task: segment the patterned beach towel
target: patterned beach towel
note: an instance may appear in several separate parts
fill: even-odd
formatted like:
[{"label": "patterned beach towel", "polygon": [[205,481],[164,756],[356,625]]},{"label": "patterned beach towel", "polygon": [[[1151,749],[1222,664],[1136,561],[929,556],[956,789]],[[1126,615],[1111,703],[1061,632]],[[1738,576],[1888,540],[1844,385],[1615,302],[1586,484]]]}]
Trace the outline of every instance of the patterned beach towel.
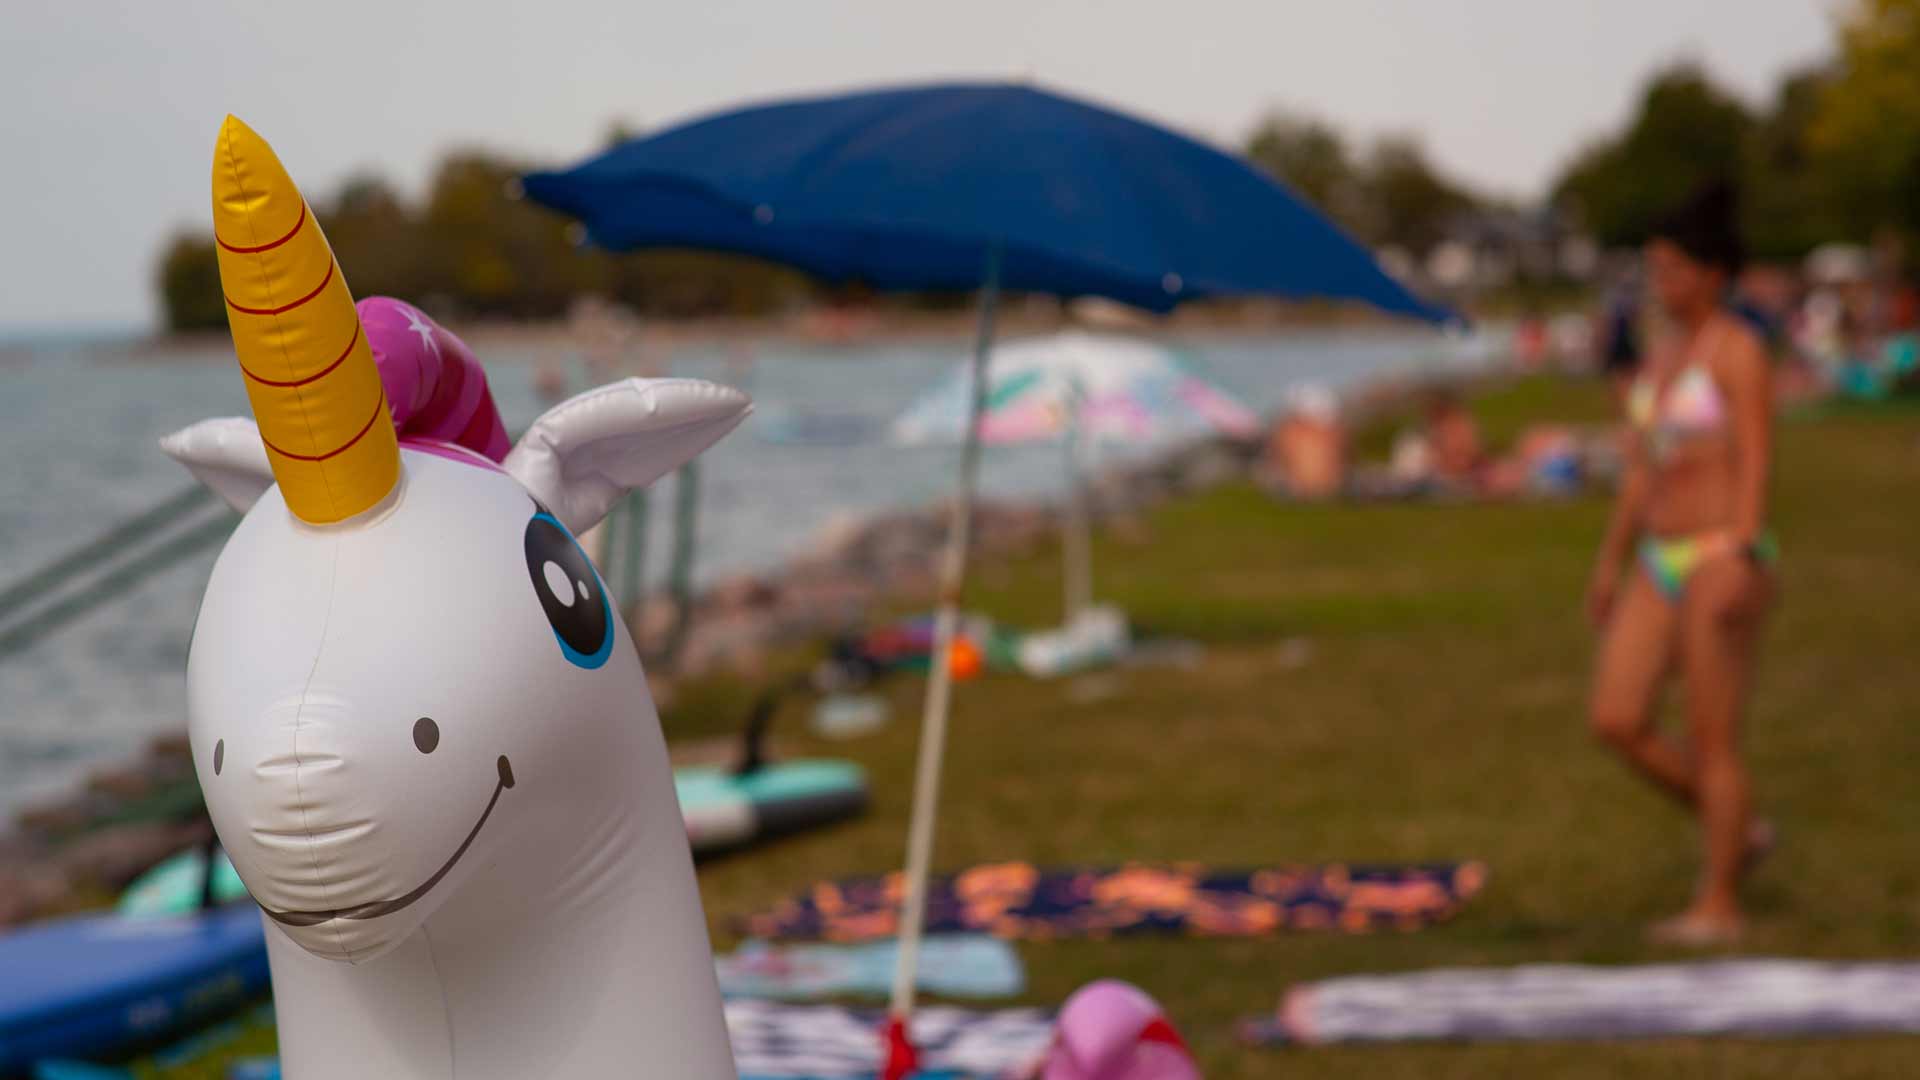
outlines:
[{"label": "patterned beach towel", "polygon": [[[880,1069],[883,1012],[822,1005],[804,1006],[752,1000],[728,1000],[726,1016],[737,1068],[743,1080],[824,1080],[872,1076]],[[1048,1050],[1052,1036],[1052,1019],[1045,1010],[1031,1008],[985,1011],[936,1006],[916,1009],[910,1025],[924,1070],[987,1078],[1008,1076],[1029,1068]]]},{"label": "patterned beach towel", "polygon": [[1538,965],[1487,969],[1452,969],[1394,975],[1339,978],[1291,987],[1276,1014],[1246,1022],[1240,1030],[1245,1041],[1263,1045],[1411,1041],[1603,1040],[1691,1036],[1816,1036],[1867,1033],[1920,1033],[1920,963],[1831,963],[1770,959],[1639,966]]},{"label": "patterned beach towel", "polygon": [[[929,933],[982,932],[1005,938],[1039,940],[1069,937],[1100,937],[1143,932],[1183,933],[1199,936],[1253,936],[1300,930],[1355,932],[1419,929],[1450,917],[1483,886],[1486,870],[1477,862],[1395,866],[1332,864],[1224,870],[1193,864],[1129,864],[1115,868],[1043,870],[1026,863],[1013,862],[977,866],[930,882],[926,928]],[[894,875],[821,884],[766,911],[736,921],[743,934],[766,939],[860,941],[894,936],[902,892],[901,875]]]}]

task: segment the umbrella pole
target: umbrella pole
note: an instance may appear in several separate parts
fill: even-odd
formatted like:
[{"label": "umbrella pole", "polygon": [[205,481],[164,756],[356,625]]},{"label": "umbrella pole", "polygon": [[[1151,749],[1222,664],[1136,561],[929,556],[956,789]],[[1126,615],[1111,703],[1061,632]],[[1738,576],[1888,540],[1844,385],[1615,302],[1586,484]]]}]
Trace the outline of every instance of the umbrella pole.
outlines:
[{"label": "umbrella pole", "polygon": [[987,252],[976,339],[970,369],[970,405],[962,449],[959,479],[941,571],[940,589],[911,810],[897,961],[891,994],[887,1078],[902,1076],[915,1067],[911,1045],[906,1040],[905,1021],[913,1009],[919,946],[922,937],[940,778],[950,707],[952,677],[950,655],[958,627],[960,598],[964,583],[972,519],[972,506],[980,453],[979,427],[986,396],[988,364],[999,294],[1001,247],[995,240]]},{"label": "umbrella pole", "polygon": [[1067,434],[1068,482],[1064,520],[1063,554],[1064,560],[1064,626],[1070,626],[1091,603],[1091,561],[1090,512],[1086,487],[1082,419],[1080,415],[1080,395],[1076,392],[1072,422]]}]

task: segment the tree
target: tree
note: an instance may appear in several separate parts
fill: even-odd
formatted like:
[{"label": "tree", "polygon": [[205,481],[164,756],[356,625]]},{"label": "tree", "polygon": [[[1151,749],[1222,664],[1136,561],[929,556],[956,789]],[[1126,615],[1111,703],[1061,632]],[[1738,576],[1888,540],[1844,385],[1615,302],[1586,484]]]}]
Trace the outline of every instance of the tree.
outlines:
[{"label": "tree", "polygon": [[1398,135],[1381,138],[1372,148],[1362,169],[1370,221],[1363,233],[1377,243],[1395,245],[1422,256],[1443,240],[1458,217],[1478,204],[1476,196],[1443,176],[1431,165],[1420,142],[1412,136]]},{"label": "tree", "polygon": [[164,248],[156,277],[168,328],[177,332],[226,328],[227,321],[216,251],[211,235],[204,233],[179,233]]},{"label": "tree", "polygon": [[553,317],[564,313],[572,297],[604,289],[607,271],[604,258],[584,256],[570,240],[566,221],[514,195],[526,166],[477,151],[455,152],[443,160],[432,181],[418,232],[425,265],[421,276],[429,294],[443,298],[462,314],[496,317]]},{"label": "tree", "polygon": [[1684,62],[1658,74],[1647,87],[1633,121],[1623,135],[1591,145],[1575,159],[1554,187],[1555,200],[1571,207],[1603,244],[1619,246],[1643,243],[1659,216],[1710,181],[1736,183],[1741,179],[1752,118],[1737,100],[1714,84],[1696,63]]},{"label": "tree", "polygon": [[1296,192],[1362,240],[1373,245],[1395,245],[1422,255],[1443,238],[1455,217],[1481,202],[1473,192],[1442,175],[1428,160],[1423,147],[1411,136],[1389,136],[1376,142],[1363,161],[1354,161],[1342,136],[1333,127],[1313,117],[1277,110],[1267,113],[1246,141],[1247,158]]},{"label": "tree", "polygon": [[1832,165],[1814,144],[1813,127],[1830,75],[1823,67],[1797,72],[1782,80],[1771,109],[1759,118],[1750,132],[1743,184],[1743,228],[1752,253],[1759,258],[1797,258],[1824,241],[1854,231],[1847,225],[1848,209],[1836,186]]},{"label": "tree", "polygon": [[341,269],[356,298],[379,295],[420,303],[427,298],[421,294],[425,259],[417,222],[392,187],[379,177],[364,174],[347,179],[328,210],[315,209]]},{"label": "tree", "polygon": [[1920,0],[1854,0],[1839,21],[1840,52],[1834,77],[1822,90],[1812,131],[1813,145],[1827,160],[1856,234],[1888,226],[1912,235],[1920,232]]},{"label": "tree", "polygon": [[1247,141],[1247,157],[1256,165],[1349,228],[1358,226],[1363,201],[1356,174],[1341,136],[1329,126],[1313,118],[1276,110],[1265,115]]}]

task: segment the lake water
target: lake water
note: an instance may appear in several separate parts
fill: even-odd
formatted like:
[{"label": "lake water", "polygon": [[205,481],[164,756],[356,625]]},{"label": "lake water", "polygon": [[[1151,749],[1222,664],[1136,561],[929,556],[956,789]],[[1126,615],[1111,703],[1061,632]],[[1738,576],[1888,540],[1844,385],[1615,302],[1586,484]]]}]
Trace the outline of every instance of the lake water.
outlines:
[{"label": "lake water", "polygon": [[[699,580],[773,566],[798,553],[835,520],[940,499],[951,485],[957,455],[953,447],[791,446],[768,439],[787,417],[829,414],[883,421],[966,354],[966,342],[953,343],[846,347],[762,346],[746,365],[737,350],[688,346],[671,358],[672,373],[745,384],[761,409],[757,419],[704,456],[696,567]],[[186,473],[155,448],[159,436],[205,417],[247,413],[242,382],[229,359],[181,357],[178,363],[132,363],[124,346],[41,340],[0,355],[0,589],[187,485]],[[207,549],[13,656],[0,658],[0,812],[71,783],[92,761],[134,753],[150,734],[184,729],[184,670],[192,622],[216,550]],[[1365,329],[1175,340],[1195,369],[1262,411],[1274,409],[1296,385],[1314,381],[1337,389],[1389,372],[1484,363],[1489,338],[1447,338],[1426,331]],[[988,495],[1042,497],[1058,492],[1063,478],[1058,449],[992,450],[983,464],[982,487]],[[544,408],[533,387],[531,357],[496,351],[489,364],[492,387],[511,431],[523,429]],[[649,549],[656,567],[664,562],[665,538],[657,535]]]}]

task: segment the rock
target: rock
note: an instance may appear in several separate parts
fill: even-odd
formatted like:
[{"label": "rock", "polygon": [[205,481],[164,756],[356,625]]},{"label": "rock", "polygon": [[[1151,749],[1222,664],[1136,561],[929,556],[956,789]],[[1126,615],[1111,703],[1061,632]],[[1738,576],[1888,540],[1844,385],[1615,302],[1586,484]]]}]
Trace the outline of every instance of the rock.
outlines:
[{"label": "rock", "polygon": [[710,606],[729,611],[752,610],[768,607],[778,598],[779,588],[765,580],[749,575],[743,575],[721,581],[706,592],[701,601],[703,607]]},{"label": "rock", "polygon": [[848,574],[818,574],[791,581],[782,591],[773,614],[774,631],[780,640],[792,640],[848,630],[863,622],[875,596],[875,590],[870,580]]},{"label": "rock", "polygon": [[678,605],[669,595],[650,595],[645,600],[638,624],[629,623],[630,633],[641,644],[643,653],[649,652],[663,643],[670,632],[678,616]]},{"label": "rock", "polygon": [[191,778],[194,771],[189,757],[171,756],[149,757],[130,763],[99,769],[89,774],[86,781],[87,790],[120,800],[129,801],[145,798]]},{"label": "rock", "polygon": [[824,565],[844,564],[854,560],[856,550],[867,533],[870,521],[856,514],[841,512],[832,516],[826,524],[816,532],[797,564]]},{"label": "rock", "polygon": [[75,884],[86,883],[117,892],[142,873],[179,851],[204,843],[210,834],[211,824],[203,820],[184,824],[156,822],[131,823],[107,826],[86,834],[64,845],[53,860],[67,880]]},{"label": "rock", "polygon": [[694,621],[680,657],[679,672],[690,675],[725,670],[749,677],[765,671],[766,652],[770,639],[771,622],[766,616],[735,614]]},{"label": "rock", "polygon": [[999,503],[982,505],[976,513],[974,530],[976,554],[997,557],[1012,557],[1028,553],[1058,531],[1060,514],[1045,505]]},{"label": "rock", "polygon": [[183,732],[159,735],[149,741],[149,754],[154,757],[165,758],[181,758],[191,760],[192,752],[188,735]]},{"label": "rock", "polygon": [[81,792],[58,800],[33,804],[16,811],[16,820],[22,828],[42,834],[58,834],[82,829],[96,817],[94,801]]},{"label": "rock", "polygon": [[0,833],[0,870],[21,864],[35,857],[42,849],[32,838],[16,830],[11,830]]},{"label": "rock", "polygon": [[56,867],[41,865],[25,865],[0,870],[0,927],[18,925],[62,907],[73,890],[64,875]]},{"label": "rock", "polygon": [[648,682],[650,695],[653,699],[657,711],[664,711],[672,705],[677,692],[677,682],[670,673],[647,670],[645,674]]},{"label": "rock", "polygon": [[938,577],[930,560],[913,565],[903,565],[890,568],[884,572],[881,578],[885,592],[890,597],[912,603],[927,603],[935,599],[938,588]]}]

